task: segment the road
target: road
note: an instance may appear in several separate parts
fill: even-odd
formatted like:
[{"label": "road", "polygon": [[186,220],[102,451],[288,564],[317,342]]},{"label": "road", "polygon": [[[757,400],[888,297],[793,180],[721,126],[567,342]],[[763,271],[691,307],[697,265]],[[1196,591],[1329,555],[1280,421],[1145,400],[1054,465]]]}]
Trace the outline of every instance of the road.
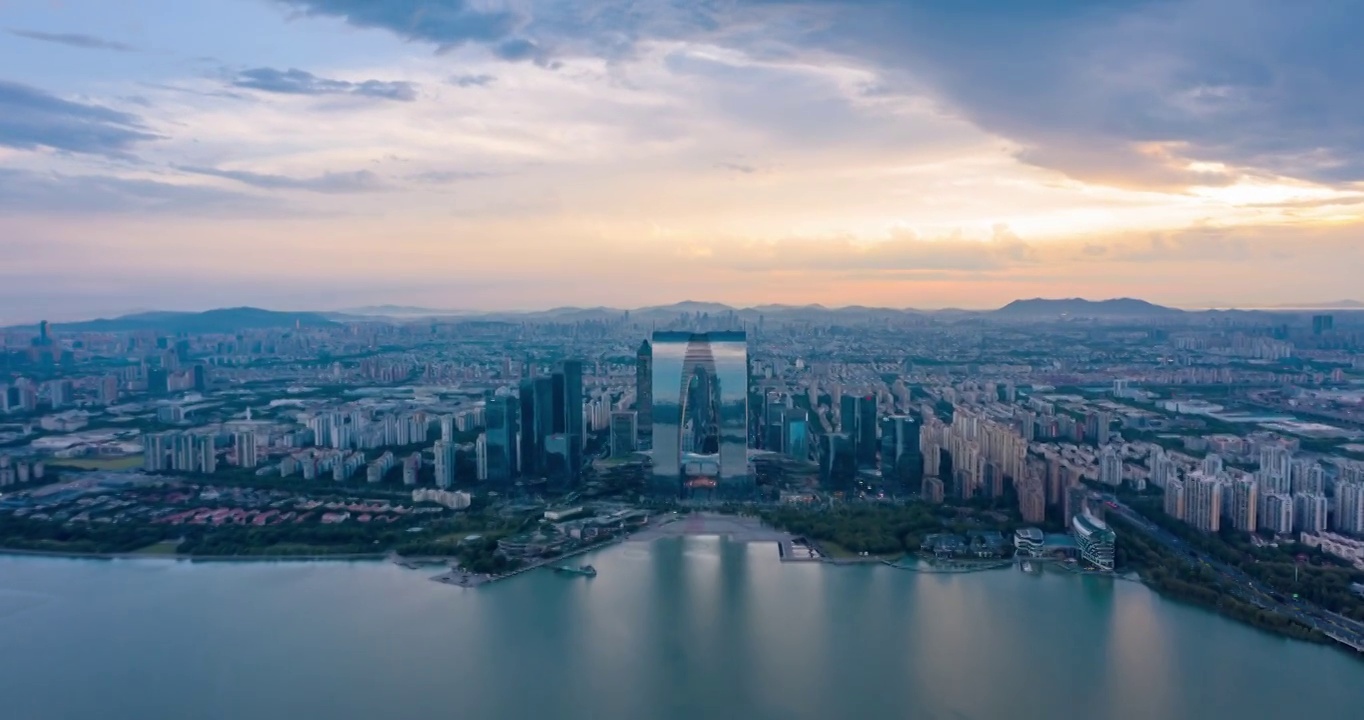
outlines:
[{"label": "road", "polygon": [[1364,624],[1338,615],[1299,598],[1288,597],[1259,582],[1238,568],[1223,563],[1189,545],[1179,538],[1147,520],[1138,513],[1112,496],[1104,496],[1111,510],[1130,524],[1171,550],[1190,564],[1200,563],[1217,573],[1224,580],[1235,597],[1265,610],[1288,617],[1301,624],[1318,631],[1358,651],[1364,652]]}]

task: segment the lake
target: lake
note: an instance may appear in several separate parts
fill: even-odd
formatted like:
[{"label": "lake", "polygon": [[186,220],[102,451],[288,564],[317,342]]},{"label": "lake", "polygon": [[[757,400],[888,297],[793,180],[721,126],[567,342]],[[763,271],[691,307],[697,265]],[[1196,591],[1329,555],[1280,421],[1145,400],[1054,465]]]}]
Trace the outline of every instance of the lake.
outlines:
[{"label": "lake", "polygon": [[1138,583],[1049,572],[1034,576],[1011,569],[959,575],[925,575],[879,566],[845,567],[779,562],[775,545],[688,537],[622,544],[582,557],[600,571],[594,579],[539,570],[481,588],[457,588],[429,581],[436,571],[412,571],[385,563],[190,563],[161,560],[97,561],[0,556],[0,715],[7,720],[197,718],[537,718],[661,720],[891,718],[959,719],[1364,718],[1364,661],[1335,648],[1286,640],[1159,597]]}]

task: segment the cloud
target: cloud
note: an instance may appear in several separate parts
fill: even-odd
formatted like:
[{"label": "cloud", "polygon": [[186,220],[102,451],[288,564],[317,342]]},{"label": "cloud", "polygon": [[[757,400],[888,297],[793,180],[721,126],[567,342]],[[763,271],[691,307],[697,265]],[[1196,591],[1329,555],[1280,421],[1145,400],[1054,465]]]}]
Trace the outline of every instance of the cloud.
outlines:
[{"label": "cloud", "polygon": [[435,44],[439,50],[447,50],[468,42],[495,44],[507,39],[521,22],[516,14],[506,10],[484,10],[473,7],[465,0],[276,0],[299,10],[305,15],[337,17],[357,27],[388,30],[407,40]]},{"label": "cloud", "polygon": [[467,180],[491,177],[490,173],[475,171],[459,171],[429,171],[408,175],[406,179],[422,182],[437,184],[445,184]]},{"label": "cloud", "polygon": [[1364,25],[1364,3],[1332,3],[1311,12],[1276,0],[1110,0],[1103,2],[986,3],[982,0],[887,3],[828,3],[810,0],[798,5],[828,10],[817,30],[802,35],[811,49],[838,52],[876,64],[891,84],[903,90],[924,89],[981,127],[1016,142],[1024,160],[1094,182],[1162,188],[1229,181],[1221,172],[1193,171],[1202,162],[1323,182],[1364,180],[1364,64],[1358,61],[1356,29]]},{"label": "cloud", "polygon": [[359,83],[320,77],[299,69],[280,70],[262,67],[240,71],[231,84],[236,87],[274,93],[301,95],[349,95],[406,102],[417,100],[416,86],[411,82],[397,81],[366,80]]},{"label": "cloud", "polygon": [[15,29],[6,29],[7,33],[15,36],[33,40],[58,44],[83,49],[97,49],[121,52],[136,52],[137,48],[120,42],[107,40],[94,36],[75,33],[49,33],[45,32]]},{"label": "cloud", "polygon": [[496,80],[494,76],[486,74],[464,74],[450,77],[447,82],[458,87],[484,87],[492,85]]},{"label": "cloud", "polygon": [[82,215],[123,214],[189,214],[198,215],[275,213],[279,208],[272,200],[208,187],[102,175],[71,175],[0,168],[0,210],[13,215],[33,214]]},{"label": "cloud", "polygon": [[314,177],[300,178],[278,175],[195,166],[174,166],[178,171],[228,179],[258,188],[276,190],[284,189],[297,190],[328,194],[339,194],[384,191],[387,187],[378,175],[368,170],[349,172],[330,172]]},{"label": "cloud", "polygon": [[26,150],[45,148],[76,153],[112,156],[124,156],[134,145],[159,137],[146,130],[140,118],[131,114],[96,105],[67,101],[30,86],[0,80],[0,146]]}]

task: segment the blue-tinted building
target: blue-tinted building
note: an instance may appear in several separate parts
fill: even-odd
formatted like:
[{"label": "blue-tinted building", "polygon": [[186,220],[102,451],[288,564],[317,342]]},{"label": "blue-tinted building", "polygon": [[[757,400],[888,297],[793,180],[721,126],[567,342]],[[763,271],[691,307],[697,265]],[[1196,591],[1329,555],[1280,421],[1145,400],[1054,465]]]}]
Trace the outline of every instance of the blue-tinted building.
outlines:
[{"label": "blue-tinted building", "polygon": [[655,332],[652,337],[652,426],[653,484],[657,493],[679,495],[707,491],[715,497],[744,497],[754,489],[747,461],[748,405],[748,362],[746,336],[742,331],[704,333]]}]

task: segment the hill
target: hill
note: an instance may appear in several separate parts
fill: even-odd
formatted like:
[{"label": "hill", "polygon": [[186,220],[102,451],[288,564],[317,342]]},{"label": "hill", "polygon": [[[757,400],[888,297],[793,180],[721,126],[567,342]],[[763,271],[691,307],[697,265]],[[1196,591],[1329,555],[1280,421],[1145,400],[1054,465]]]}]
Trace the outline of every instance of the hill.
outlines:
[{"label": "hill", "polygon": [[280,312],[248,307],[238,307],[196,312],[151,312],[72,323],[53,324],[52,331],[81,332],[122,332],[149,331],[165,333],[232,333],[240,330],[330,326],[337,324],[318,313],[306,312]]},{"label": "hill", "polygon": [[1182,310],[1154,304],[1140,299],[1122,298],[1093,301],[1080,298],[1058,299],[1033,298],[1014,301],[987,314],[997,317],[1013,319],[1030,319],[1066,317],[1139,319],[1156,318],[1166,318],[1184,314]]}]

